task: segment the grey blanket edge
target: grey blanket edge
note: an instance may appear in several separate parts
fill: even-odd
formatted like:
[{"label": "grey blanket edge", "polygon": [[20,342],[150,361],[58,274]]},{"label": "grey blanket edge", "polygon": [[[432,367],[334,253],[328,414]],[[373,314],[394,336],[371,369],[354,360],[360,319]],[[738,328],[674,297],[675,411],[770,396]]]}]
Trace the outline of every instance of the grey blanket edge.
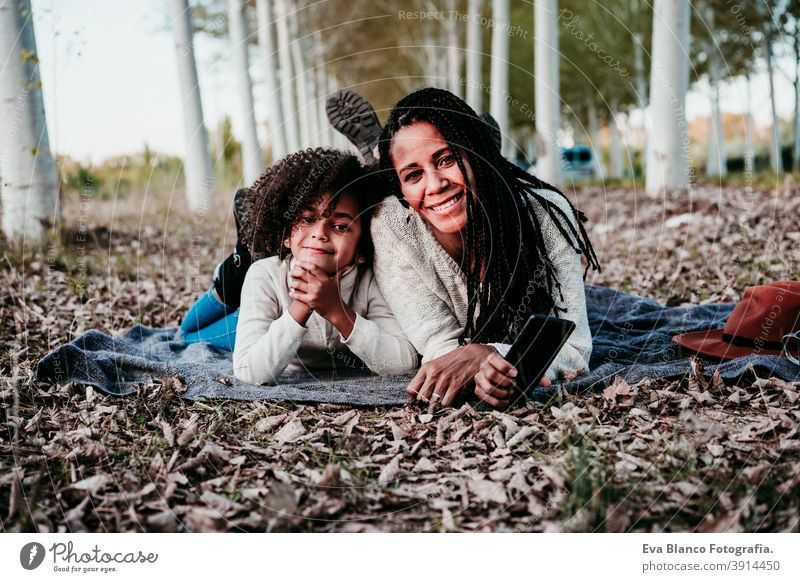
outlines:
[{"label": "grey blanket edge", "polygon": [[[406,387],[414,373],[395,376],[376,376],[363,369],[290,375],[278,386],[258,386],[241,382],[233,376],[231,354],[205,343],[186,344],[179,340],[178,328],[151,328],[137,324],[115,337],[93,329],[72,341],[53,350],[37,363],[37,380],[61,384],[72,382],[90,386],[107,395],[129,396],[137,392],[135,386],[157,379],[178,378],[188,388],[179,395],[186,400],[220,399],[246,401],[275,400],[370,406],[395,406],[407,403]],[[618,375],[630,384],[646,379],[677,379],[689,373],[688,359],[671,340],[674,334],[722,327],[733,307],[730,303],[674,308],[665,307],[650,299],[634,296],[608,288],[586,285],[587,310],[594,342],[589,373],[570,381],[533,391],[532,397],[538,401],[551,398],[559,387],[568,393],[603,389]],[[727,382],[737,382],[749,374],[778,377],[788,381],[800,381],[800,368],[780,356],[752,355],[721,363],[707,362],[705,373],[710,376],[716,369]]]}]

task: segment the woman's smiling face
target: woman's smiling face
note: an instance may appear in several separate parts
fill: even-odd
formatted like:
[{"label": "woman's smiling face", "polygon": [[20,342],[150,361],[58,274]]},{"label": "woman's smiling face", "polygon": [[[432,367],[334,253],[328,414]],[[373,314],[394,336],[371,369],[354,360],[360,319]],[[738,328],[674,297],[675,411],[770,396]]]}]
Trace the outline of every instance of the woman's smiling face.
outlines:
[{"label": "woman's smiling face", "polygon": [[[467,220],[467,184],[457,164],[452,150],[436,127],[429,122],[419,121],[398,130],[392,138],[390,149],[391,160],[399,178],[404,199],[434,229],[443,234],[459,234],[465,229]],[[461,156],[465,167],[469,186],[475,193],[474,176],[467,156],[462,152]]]}]

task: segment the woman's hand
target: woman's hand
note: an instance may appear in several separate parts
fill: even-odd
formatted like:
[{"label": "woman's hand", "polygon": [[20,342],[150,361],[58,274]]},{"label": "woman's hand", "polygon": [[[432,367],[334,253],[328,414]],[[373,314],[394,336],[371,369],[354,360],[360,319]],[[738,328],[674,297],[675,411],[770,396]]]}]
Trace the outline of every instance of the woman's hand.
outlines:
[{"label": "woman's hand", "polygon": [[[518,373],[517,369],[495,349],[484,360],[474,378],[475,382],[475,394],[482,400],[495,407],[507,407],[517,386],[515,379]],[[540,382],[539,386],[551,386],[551,381],[545,375]]]},{"label": "woman's hand", "polygon": [[472,386],[474,377],[478,371],[481,363],[492,351],[497,352],[494,347],[481,344],[471,344],[456,349],[440,357],[423,364],[407,388],[410,401],[418,400],[430,403],[431,410],[440,402],[443,407],[450,406],[461,391]]}]

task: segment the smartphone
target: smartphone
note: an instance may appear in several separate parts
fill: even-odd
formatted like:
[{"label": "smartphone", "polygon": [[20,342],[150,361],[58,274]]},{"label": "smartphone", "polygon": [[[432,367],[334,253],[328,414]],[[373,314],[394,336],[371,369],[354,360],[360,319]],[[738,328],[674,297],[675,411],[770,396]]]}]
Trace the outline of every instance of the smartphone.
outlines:
[{"label": "smartphone", "polygon": [[519,390],[524,393],[536,387],[575,328],[575,324],[571,321],[551,316],[539,315],[531,315],[504,358],[517,368],[518,374],[516,381]]}]

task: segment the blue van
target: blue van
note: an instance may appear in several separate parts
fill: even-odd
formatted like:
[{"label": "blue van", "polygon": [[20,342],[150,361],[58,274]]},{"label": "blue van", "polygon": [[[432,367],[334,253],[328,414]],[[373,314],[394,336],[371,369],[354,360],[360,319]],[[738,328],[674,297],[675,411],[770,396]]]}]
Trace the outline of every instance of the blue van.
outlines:
[{"label": "blue van", "polygon": [[[562,174],[561,178],[566,182],[596,179],[603,179],[605,176],[605,167],[597,161],[594,155],[593,149],[586,145],[576,145],[576,146],[560,149],[562,164]],[[536,162],[527,169],[536,176]]]},{"label": "blue van", "polygon": [[601,172],[596,160],[590,147],[586,145],[575,145],[575,146],[561,149],[562,163],[563,179],[575,181],[585,179],[592,179],[601,177]]}]

